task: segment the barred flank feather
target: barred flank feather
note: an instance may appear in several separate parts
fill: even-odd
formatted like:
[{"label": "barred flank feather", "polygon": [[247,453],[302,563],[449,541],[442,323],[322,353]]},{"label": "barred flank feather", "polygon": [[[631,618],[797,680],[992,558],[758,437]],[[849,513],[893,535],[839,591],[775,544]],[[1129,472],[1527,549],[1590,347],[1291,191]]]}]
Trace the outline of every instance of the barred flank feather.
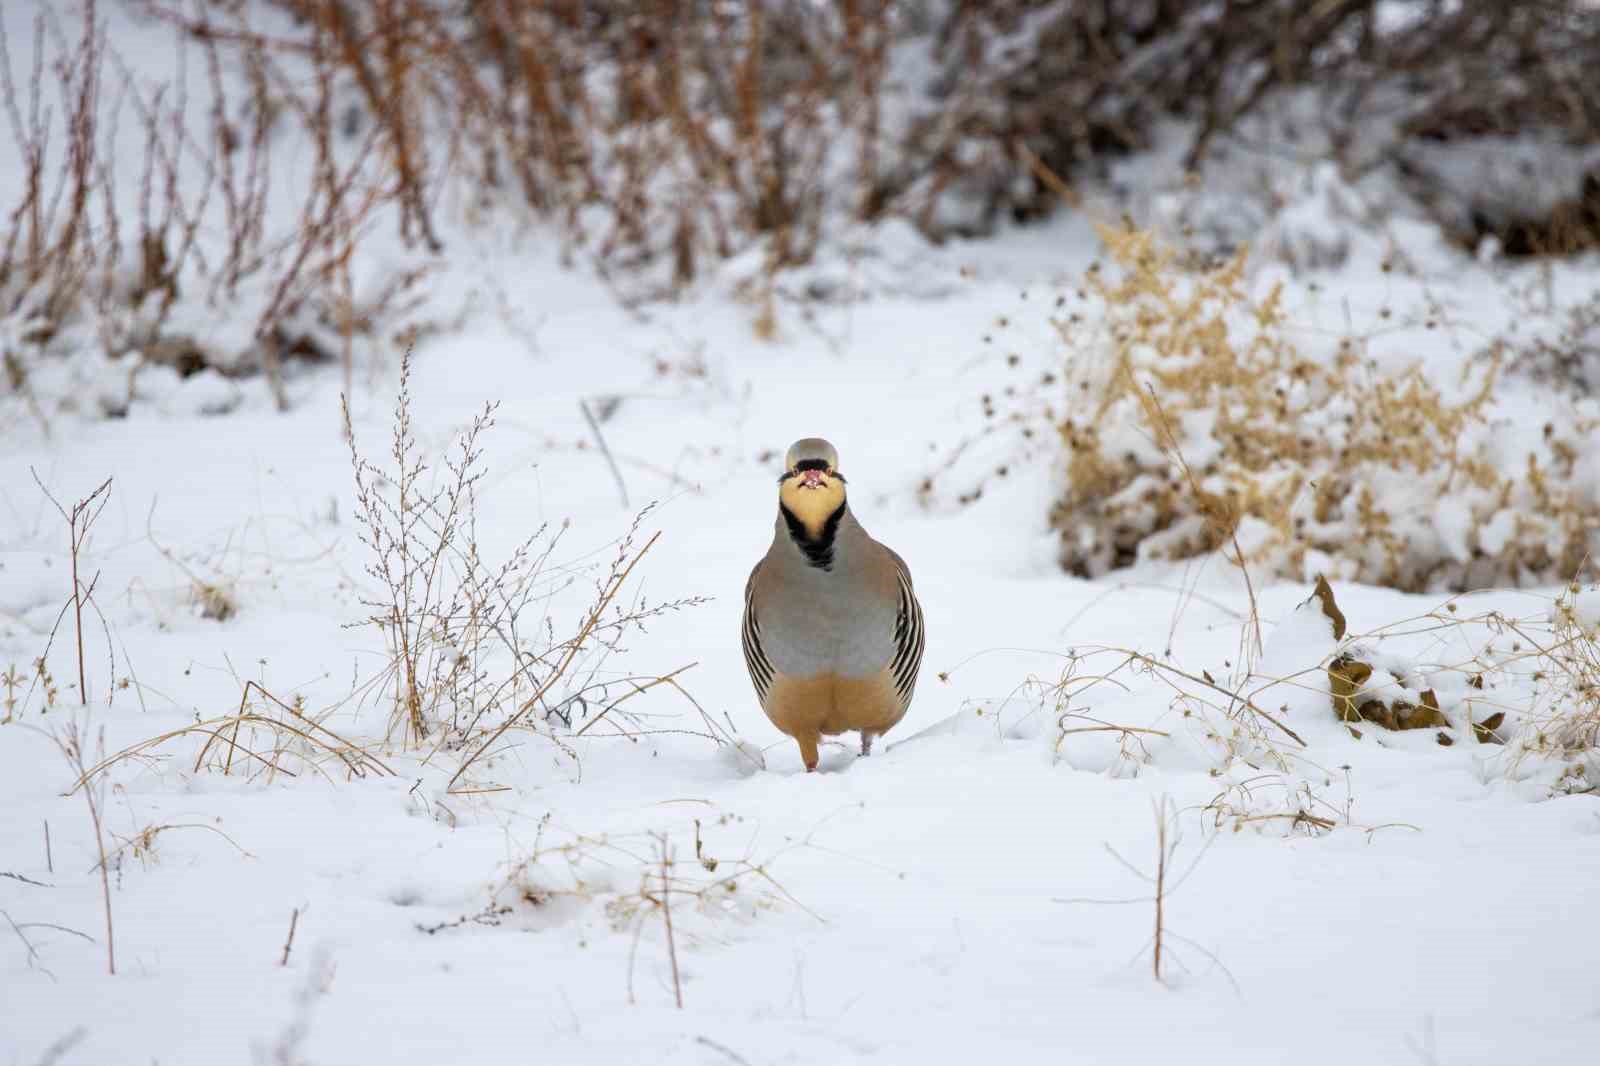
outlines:
[{"label": "barred flank feather", "polygon": [[895,642],[896,652],[890,667],[895,687],[902,709],[909,707],[913,695],[925,644],[925,634],[922,610],[914,592],[909,575],[903,565],[899,564],[896,569],[900,598],[900,604],[895,627]]},{"label": "barred flank feather", "polygon": [[759,625],[753,606],[754,573],[747,584],[742,625],[742,645],[748,671],[757,690],[759,701],[765,706],[774,673],[773,668],[761,645]]}]

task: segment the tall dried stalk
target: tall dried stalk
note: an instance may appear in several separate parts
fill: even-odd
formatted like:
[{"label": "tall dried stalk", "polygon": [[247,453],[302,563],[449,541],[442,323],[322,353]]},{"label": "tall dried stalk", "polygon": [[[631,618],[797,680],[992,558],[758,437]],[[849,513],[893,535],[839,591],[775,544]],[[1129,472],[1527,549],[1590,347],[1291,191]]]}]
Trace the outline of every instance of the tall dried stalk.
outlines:
[{"label": "tall dried stalk", "polygon": [[1153,422],[1160,428],[1161,446],[1172,456],[1182,472],[1196,500],[1201,501],[1205,516],[1217,537],[1227,536],[1234,550],[1233,564],[1237,566],[1245,583],[1250,609],[1249,622],[1254,656],[1258,659],[1264,650],[1258,602],[1243,550],[1238,539],[1239,515],[1225,505],[1212,504],[1213,497],[1203,492],[1199,482],[1183,454],[1178,438],[1153,386],[1146,381],[1141,398],[1147,399]]},{"label": "tall dried stalk", "polygon": [[[109,500],[112,479],[108,478],[87,496],[74,503],[70,511],[61,504],[44,484],[35,470],[30,466],[30,472],[39,488],[68,525],[70,565],[72,592],[69,602],[74,612],[80,703],[88,704],[82,614],[84,605],[89,601],[98,576],[86,585],[80,577],[80,556],[93,525]],[[108,697],[114,689],[114,676],[108,679]]]},{"label": "tall dried stalk", "polygon": [[1158,808],[1156,814],[1157,850],[1156,872],[1154,878],[1154,922],[1152,960],[1152,971],[1156,982],[1162,982],[1162,958],[1164,927],[1164,911],[1166,891],[1166,876],[1167,864],[1171,854],[1168,844],[1168,822],[1163,808]]},{"label": "tall dried stalk", "polygon": [[[108,973],[114,976],[116,971],[113,916],[109,882],[109,865],[102,824],[100,791],[97,785],[90,785],[82,789],[88,809],[99,855],[98,869],[102,886],[102,893]],[[61,732],[51,734],[60,751],[76,773],[81,785],[90,773],[85,756],[83,730],[76,720],[70,720]]]},{"label": "tall dried stalk", "polygon": [[661,890],[659,904],[664,923],[666,943],[670,963],[676,1007],[681,1010],[684,1006],[680,973],[673,930],[670,894],[672,857],[665,835],[659,836]]}]

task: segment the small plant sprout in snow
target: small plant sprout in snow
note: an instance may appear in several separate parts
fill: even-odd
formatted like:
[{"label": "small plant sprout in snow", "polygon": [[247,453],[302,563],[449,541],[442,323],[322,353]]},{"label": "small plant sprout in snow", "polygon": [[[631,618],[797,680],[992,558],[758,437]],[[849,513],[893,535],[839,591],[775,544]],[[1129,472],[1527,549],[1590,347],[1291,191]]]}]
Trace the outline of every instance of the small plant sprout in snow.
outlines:
[{"label": "small plant sprout in snow", "polygon": [[1149,870],[1142,870],[1107,844],[1104,850],[1123,868],[1150,887],[1150,896],[1118,899],[1069,898],[1056,901],[1069,904],[1119,905],[1151,904],[1153,916],[1153,932],[1138,951],[1139,956],[1149,951],[1154,980],[1163,983],[1167,980],[1167,962],[1176,965],[1186,973],[1193,973],[1172,946],[1174,942],[1181,943],[1203,955],[1224,974],[1237,992],[1239,986],[1213,953],[1170,928],[1167,910],[1170,899],[1191,876],[1216,837],[1210,836],[1180,873],[1176,869],[1175,859],[1183,841],[1180,823],[1180,813],[1170,797],[1162,796],[1152,803],[1155,832],[1156,853],[1153,865]]},{"label": "small plant sprout in snow", "polygon": [[480,909],[449,920],[416,927],[431,936],[477,925],[540,930],[581,919],[593,908],[599,908],[612,931],[630,935],[626,980],[630,1004],[636,1001],[635,976],[642,940],[658,944],[665,982],[677,1006],[683,1007],[685,979],[680,954],[722,943],[727,937],[726,923],[746,924],[768,911],[790,906],[816,918],[771,872],[784,853],[811,843],[808,836],[759,859],[746,846],[742,855],[719,854],[709,836],[743,831],[743,818],[724,811],[715,817],[703,816],[676,830],[592,836],[557,831],[548,815],[540,821],[535,840],[522,858],[508,864],[497,878]]}]

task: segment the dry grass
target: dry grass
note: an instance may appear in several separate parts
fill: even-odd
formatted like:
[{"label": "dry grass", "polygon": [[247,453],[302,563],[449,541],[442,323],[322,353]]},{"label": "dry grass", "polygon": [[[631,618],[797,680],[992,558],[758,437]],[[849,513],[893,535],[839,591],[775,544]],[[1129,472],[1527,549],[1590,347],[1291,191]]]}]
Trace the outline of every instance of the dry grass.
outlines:
[{"label": "dry grass", "polygon": [[379,745],[358,742],[338,733],[326,724],[343,706],[338,704],[311,715],[299,697],[287,703],[254,681],[244,682],[239,704],[234,713],[200,721],[153,736],[103,758],[82,770],[73,789],[87,787],[103,774],[125,761],[148,763],[159,750],[179,739],[194,738],[200,742],[189,772],[216,772],[228,777],[237,772],[248,779],[270,783],[279,776],[294,778],[310,771],[332,781],[396,775],[377,753]]},{"label": "dry grass", "polygon": [[[1349,766],[1338,766],[1340,740],[1417,751],[1416,744],[1384,739],[1393,731],[1424,730],[1422,744],[1476,748],[1486,773],[1534,784],[1534,796],[1585,793],[1600,789],[1600,588],[1571,583],[1538,613],[1515,616],[1499,609],[1468,611],[1471,596],[1457,596],[1428,611],[1359,631],[1349,628],[1325,581],[1280,627],[1288,626],[1306,646],[1268,645],[1272,671],[1234,666],[1225,678],[1126,648],[1084,645],[1067,652],[1057,676],[1025,683],[1027,698],[1054,720],[1051,738],[1057,758],[1071,757],[1073,747],[1108,735],[1118,746],[1105,771],[1115,776],[1136,774],[1186,740],[1205,753],[1221,789],[1204,809],[1215,827],[1271,829],[1316,835],[1341,826],[1354,827]],[[1117,720],[1143,701],[1166,696],[1164,714],[1137,713],[1134,726]],[[1300,614],[1320,617],[1328,629],[1323,637],[1308,636]]]},{"label": "dry grass", "polygon": [[[1050,722],[1046,735],[1054,759],[1083,767],[1083,757],[1112,777],[1134,777],[1181,749],[1201,753],[1220,789],[1202,811],[1214,828],[1277,830],[1315,835],[1351,822],[1347,814],[1323,799],[1336,777],[1317,762],[1323,755],[1303,719],[1295,729],[1276,697],[1285,685],[1313,689],[1320,666],[1312,665],[1292,677],[1268,677],[1239,662],[1220,679],[1204,668],[1187,668],[1171,655],[1159,657],[1125,647],[1083,644],[1062,653],[1060,667],[1052,676],[1030,676],[1018,689],[1023,702]],[[1151,703],[1164,703],[1164,710],[1152,716]]]},{"label": "dry grass", "polygon": [[[1454,599],[1427,613],[1346,637],[1327,666],[1335,713],[1345,721],[1389,729],[1438,728],[1437,741],[1447,747],[1463,740],[1500,749],[1488,762],[1495,774],[1542,783],[1550,794],[1588,793],[1600,788],[1600,590],[1573,581],[1538,613],[1516,616],[1497,610],[1467,614]],[[1384,641],[1399,638],[1429,638],[1433,652],[1400,656],[1383,650]],[[1351,732],[1360,738],[1362,730],[1351,724]]]},{"label": "dry grass", "polygon": [[48,658],[54,634],[52,630],[51,640],[41,655],[36,657],[26,670],[19,670],[16,663],[10,664],[4,674],[0,674],[0,685],[6,690],[2,701],[6,714],[0,724],[8,724],[22,719],[28,712],[36,710],[41,715],[50,713],[60,705],[60,686],[50,670]]},{"label": "dry grass", "polygon": [[202,618],[225,623],[239,612],[238,580],[214,566],[202,566],[197,569],[159,541],[153,527],[156,505],[154,499],[146,519],[146,538],[159,555],[182,573],[187,583],[190,601]]}]

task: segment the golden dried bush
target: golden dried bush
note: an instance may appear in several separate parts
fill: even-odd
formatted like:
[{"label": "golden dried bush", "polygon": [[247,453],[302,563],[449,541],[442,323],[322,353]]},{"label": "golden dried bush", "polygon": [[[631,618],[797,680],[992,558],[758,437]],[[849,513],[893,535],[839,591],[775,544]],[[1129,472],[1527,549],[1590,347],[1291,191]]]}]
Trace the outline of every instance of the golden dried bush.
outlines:
[{"label": "golden dried bush", "polygon": [[[1368,357],[1366,338],[1352,333],[1324,352],[1300,343],[1280,286],[1256,293],[1243,252],[1219,266],[1191,271],[1153,232],[1125,226],[1101,229],[1110,267],[1091,267],[1078,290],[1079,310],[1052,315],[1062,373],[1046,373],[1033,388],[1006,390],[1014,397],[1010,411],[985,395],[986,435],[1020,432],[1027,461],[1056,461],[1060,490],[1050,511],[1064,569],[1090,577],[1143,560],[1186,560],[1223,548],[1256,574],[1307,581],[1317,574],[1414,591],[1560,582],[1570,579],[1600,547],[1600,501],[1582,489],[1581,472],[1597,423],[1567,406],[1551,410],[1540,449],[1516,453],[1496,404],[1502,357],[1494,348],[1468,363],[1458,381],[1440,382],[1417,365],[1387,370]],[[1007,475],[1001,465],[959,498],[965,504],[980,497],[989,477]]]}]

